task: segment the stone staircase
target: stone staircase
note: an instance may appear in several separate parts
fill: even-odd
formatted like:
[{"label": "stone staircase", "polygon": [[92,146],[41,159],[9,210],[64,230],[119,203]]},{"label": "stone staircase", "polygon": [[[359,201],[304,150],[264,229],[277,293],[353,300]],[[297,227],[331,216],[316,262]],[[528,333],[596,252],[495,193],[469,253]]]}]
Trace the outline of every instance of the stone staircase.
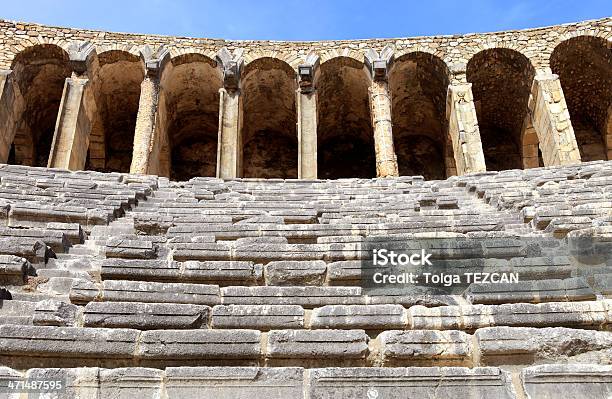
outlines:
[{"label": "stone staircase", "polygon": [[[612,200],[612,162],[593,162],[573,166],[482,173],[429,182],[417,176],[391,179],[279,180],[195,178],[187,182],[171,182],[164,178],[0,165],[0,280],[3,284],[0,316],[0,382],[21,378],[62,380],[64,388],[53,397],[70,398],[411,398],[559,398],[608,398],[612,393],[612,292],[611,288]],[[372,245],[379,243],[395,248],[428,248],[437,266],[448,272],[518,273],[520,282],[473,282],[452,287],[419,285],[397,290],[378,290],[363,284]],[[591,244],[587,258],[572,245],[577,242]]]}]

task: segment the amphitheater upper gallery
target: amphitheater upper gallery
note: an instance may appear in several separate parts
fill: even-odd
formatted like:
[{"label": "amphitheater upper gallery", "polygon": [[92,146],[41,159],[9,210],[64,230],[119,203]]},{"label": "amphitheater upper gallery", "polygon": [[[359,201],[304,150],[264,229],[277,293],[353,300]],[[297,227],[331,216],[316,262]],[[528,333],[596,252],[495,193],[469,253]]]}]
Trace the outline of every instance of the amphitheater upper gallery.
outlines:
[{"label": "amphitheater upper gallery", "polygon": [[311,42],[235,41],[116,33],[53,27],[9,21],[0,21],[0,163],[160,175],[183,181],[196,176],[279,178],[326,178],[422,175],[429,180],[475,172],[573,164],[583,161],[612,159],[612,18],[542,28],[492,33],[391,39]]}]

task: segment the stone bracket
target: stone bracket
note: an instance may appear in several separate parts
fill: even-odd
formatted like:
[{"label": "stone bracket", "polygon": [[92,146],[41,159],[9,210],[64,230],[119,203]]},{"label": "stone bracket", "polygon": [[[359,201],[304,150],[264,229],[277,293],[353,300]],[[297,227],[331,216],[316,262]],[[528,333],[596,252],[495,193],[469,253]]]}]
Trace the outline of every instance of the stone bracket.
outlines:
[{"label": "stone bracket", "polygon": [[93,61],[96,55],[96,51],[94,46],[91,42],[85,41],[74,41],[68,47],[69,61],[72,69],[76,74],[81,75],[87,72]]},{"label": "stone bracket", "polygon": [[141,56],[145,63],[146,73],[148,77],[155,77],[159,78],[165,66],[170,60],[170,55],[169,51],[166,47],[162,45],[158,49],[154,51],[150,46],[146,45],[140,50]]},{"label": "stone bracket", "polygon": [[234,91],[239,89],[242,70],[244,64],[244,60],[242,56],[243,50],[239,49],[232,54],[227,48],[223,47],[216,55],[216,59],[223,71],[223,80],[224,88],[229,91]]},{"label": "stone bracket", "polygon": [[303,64],[298,65],[298,82],[301,92],[305,93],[309,93],[315,91],[315,75],[317,74],[320,63],[320,57],[314,53],[310,53]]},{"label": "stone bracket", "polygon": [[386,45],[379,54],[375,49],[368,49],[365,54],[364,60],[364,64],[370,78],[375,81],[386,80],[392,63],[394,60],[394,50],[390,45]]}]

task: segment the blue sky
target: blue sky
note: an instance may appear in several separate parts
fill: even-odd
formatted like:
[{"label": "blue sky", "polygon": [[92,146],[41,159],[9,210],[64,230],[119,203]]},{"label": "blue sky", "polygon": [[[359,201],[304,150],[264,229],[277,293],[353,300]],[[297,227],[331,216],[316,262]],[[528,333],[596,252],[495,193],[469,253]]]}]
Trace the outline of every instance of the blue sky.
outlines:
[{"label": "blue sky", "polygon": [[395,1],[385,0],[287,0],[282,1],[260,0],[173,0],[0,0],[0,18],[65,26],[113,31],[233,39],[307,40],[375,38],[479,32],[535,27],[612,16],[612,0],[504,0],[416,0]]}]

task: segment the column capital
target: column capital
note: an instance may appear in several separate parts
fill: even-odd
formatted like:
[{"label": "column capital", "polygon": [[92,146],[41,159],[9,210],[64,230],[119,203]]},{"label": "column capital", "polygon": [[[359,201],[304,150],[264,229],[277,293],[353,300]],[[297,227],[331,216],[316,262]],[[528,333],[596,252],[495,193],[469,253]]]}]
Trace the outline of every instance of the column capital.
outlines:
[{"label": "column capital", "polygon": [[304,63],[303,63],[298,66],[298,82],[299,88],[302,93],[308,93],[313,92],[316,88],[315,81],[316,81],[315,77],[318,71],[320,63],[320,57],[314,53],[310,53],[307,57]]},{"label": "column capital", "polygon": [[368,74],[371,79],[376,81],[387,80],[389,70],[394,59],[394,50],[390,45],[386,45],[380,53],[371,48],[366,51],[364,59],[364,65]]},{"label": "column capital", "polygon": [[538,70],[540,71],[537,71],[535,77],[534,76],[534,81],[538,81],[556,80],[560,77],[556,74],[542,70]]},{"label": "column capital", "polygon": [[88,71],[96,56],[96,50],[93,44],[87,41],[74,41],[69,44],[68,49],[69,60],[72,70],[78,75],[82,75]]},{"label": "column capital", "polygon": [[448,65],[449,74],[452,82],[455,84],[463,84],[467,83],[467,64],[464,62],[455,62]]},{"label": "column capital", "polygon": [[140,49],[141,58],[142,58],[145,64],[145,70],[146,76],[151,77],[159,78],[164,68],[170,60],[170,54],[168,49],[163,45],[158,48],[154,51],[150,46],[146,45]]},{"label": "column capital", "polygon": [[216,55],[216,59],[223,72],[223,85],[226,90],[231,91],[239,90],[240,86],[241,75],[244,63],[244,58],[242,57],[243,49],[236,49],[233,54],[224,46]]},{"label": "column capital", "polygon": [[459,102],[464,102],[473,101],[472,87],[472,83],[456,83],[448,85],[447,96],[447,101],[451,100],[455,96]]}]

